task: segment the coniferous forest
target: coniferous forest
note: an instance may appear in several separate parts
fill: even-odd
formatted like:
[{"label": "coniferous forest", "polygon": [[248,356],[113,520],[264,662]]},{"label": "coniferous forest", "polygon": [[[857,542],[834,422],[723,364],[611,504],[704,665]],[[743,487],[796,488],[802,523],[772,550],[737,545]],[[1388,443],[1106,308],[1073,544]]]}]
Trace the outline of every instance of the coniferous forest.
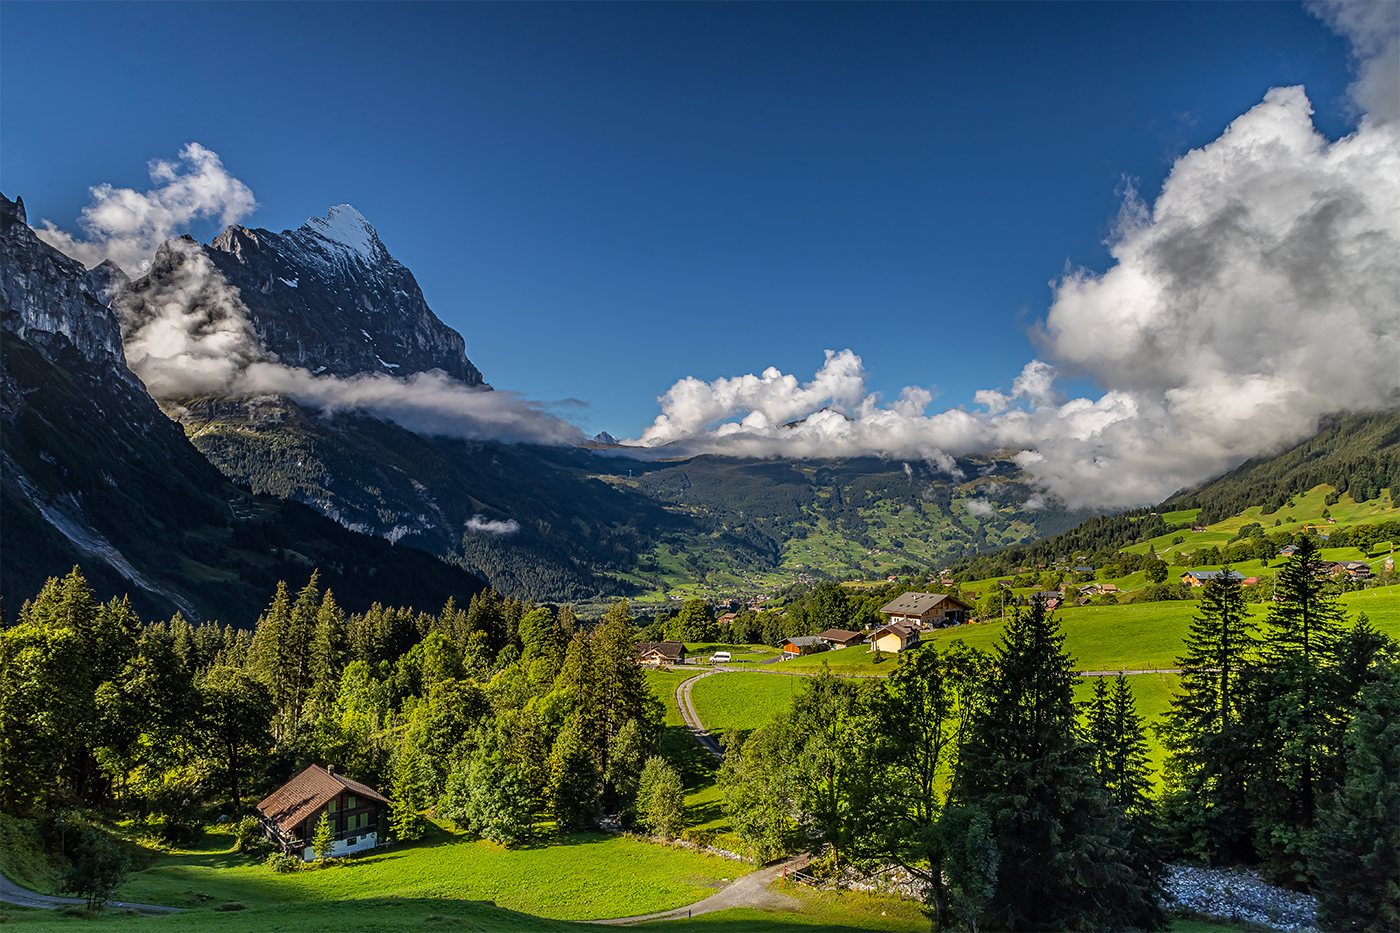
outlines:
[{"label": "coniferous forest", "polygon": [[[1038,600],[1014,615],[990,654],[959,645],[905,652],[888,678],[809,677],[788,712],[749,734],[728,733],[720,782],[730,823],[760,862],[808,849],[822,875],[896,865],[918,880],[928,914],[939,929],[1163,929],[1163,882],[1168,862],[1257,866],[1276,882],[1316,894],[1327,929],[1392,930],[1400,919],[1396,867],[1400,854],[1400,648],[1361,617],[1349,620],[1318,582],[1314,549],[1305,543],[1279,574],[1278,597],[1259,626],[1250,622],[1237,580],[1225,575],[1207,584],[1179,664],[1184,673],[1162,737],[1170,752],[1162,792],[1153,794],[1145,725],[1124,679],[1098,679],[1087,700],[1075,703],[1075,671],[1055,618]],[[184,621],[144,622],[122,600],[98,603],[77,570],[44,586],[0,639],[0,806],[42,833],[58,814],[137,818],[172,844],[193,837],[214,812],[231,819],[308,763],[325,762],[385,793],[393,802],[381,831],[397,840],[414,839],[433,815],[501,843],[548,842],[556,831],[597,827],[604,820],[669,837],[684,829],[682,777],[660,752],[662,709],[635,660],[638,628],[623,601],[594,621],[487,592],[434,614],[380,607],[347,616],[315,577],[299,593],[280,586],[253,633]],[[84,845],[101,849],[101,833],[91,821]]]}]

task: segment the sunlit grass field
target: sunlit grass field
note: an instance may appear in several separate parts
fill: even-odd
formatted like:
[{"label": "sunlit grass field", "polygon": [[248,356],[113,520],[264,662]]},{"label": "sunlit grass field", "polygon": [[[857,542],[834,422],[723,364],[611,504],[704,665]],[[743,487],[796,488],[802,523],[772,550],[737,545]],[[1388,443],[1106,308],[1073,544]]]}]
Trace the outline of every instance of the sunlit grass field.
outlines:
[{"label": "sunlit grass field", "polygon": [[597,833],[546,835],[535,844],[509,848],[436,828],[421,842],[399,846],[328,869],[277,874],[248,857],[228,852],[232,837],[211,833],[200,850],[163,856],[150,867],[132,875],[117,893],[118,899],[174,906],[195,906],[233,901],[256,905],[383,897],[489,900],[504,908],[555,919],[584,919],[632,915],[667,909],[701,899],[724,884],[720,879],[746,873],[747,866],[714,856]]},{"label": "sunlit grass field", "polygon": [[808,678],[758,673],[721,673],[699,680],[691,690],[692,701],[705,726],[713,733],[720,734],[729,729],[752,730],[760,727],[790,707],[793,697],[805,687]]}]

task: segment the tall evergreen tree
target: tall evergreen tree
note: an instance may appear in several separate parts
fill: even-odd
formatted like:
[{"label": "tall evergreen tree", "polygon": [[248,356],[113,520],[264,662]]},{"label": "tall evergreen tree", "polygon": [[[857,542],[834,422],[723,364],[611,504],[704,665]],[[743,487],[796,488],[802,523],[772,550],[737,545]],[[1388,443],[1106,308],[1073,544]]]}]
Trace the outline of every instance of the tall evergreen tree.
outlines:
[{"label": "tall evergreen tree", "polygon": [[1315,822],[1318,801],[1330,795],[1342,770],[1331,758],[1342,750],[1329,748],[1331,704],[1337,693],[1336,650],[1345,616],[1337,598],[1329,594],[1315,544],[1309,536],[1300,540],[1296,554],[1280,569],[1263,645],[1263,662],[1253,687],[1249,720],[1256,733],[1251,754],[1255,765],[1249,792],[1255,827],[1255,847],[1278,878],[1301,885],[1307,881],[1306,854]]},{"label": "tall evergreen tree", "polygon": [[997,649],[998,680],[992,686],[987,710],[976,722],[961,763],[957,803],[986,813],[999,854],[996,887],[982,919],[987,928],[1025,930],[1157,929],[1165,923],[1158,901],[1161,883],[1137,864],[1127,818],[1098,783],[1087,749],[1078,740],[1072,689],[1073,671],[1058,624],[1037,598],[1028,611],[1013,616]]},{"label": "tall evergreen tree", "polygon": [[1210,861],[1233,863],[1250,857],[1253,852],[1251,818],[1245,790],[1252,767],[1249,742],[1252,729],[1245,722],[1251,654],[1256,644],[1241,586],[1232,573],[1211,579],[1202,589],[1199,608],[1185,641],[1185,654],[1176,660],[1181,671],[1180,690],[1175,696],[1162,733],[1169,756],[1166,768],[1167,802],[1178,844]]},{"label": "tall evergreen tree", "polygon": [[1346,736],[1346,755],[1349,765],[1345,782],[1325,802],[1318,816],[1318,828],[1310,864],[1318,900],[1319,919],[1326,930],[1386,931],[1400,928],[1400,659],[1392,648],[1372,664],[1373,679],[1361,691],[1360,706]]}]

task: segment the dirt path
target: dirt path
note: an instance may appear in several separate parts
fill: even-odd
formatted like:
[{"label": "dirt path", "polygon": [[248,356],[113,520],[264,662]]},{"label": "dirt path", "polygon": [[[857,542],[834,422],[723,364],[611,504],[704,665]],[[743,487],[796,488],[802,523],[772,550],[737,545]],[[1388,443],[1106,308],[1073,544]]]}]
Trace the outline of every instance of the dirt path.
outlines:
[{"label": "dirt path", "polygon": [[[50,909],[55,909],[72,906],[86,906],[86,900],[78,898],[58,897],[34,892],[19,886],[0,874],[0,901],[26,907]],[[181,912],[182,908],[177,908],[116,901],[107,901],[107,907],[115,909],[129,909],[150,914],[165,914]]]},{"label": "dirt path", "polygon": [[631,917],[586,921],[598,925],[628,925],[646,921],[683,918],[735,907],[766,908],[797,908],[797,901],[778,891],[770,891],[768,886],[784,874],[805,866],[811,857],[806,853],[786,861],[759,869],[744,876],[717,893],[690,905],[663,912]]},{"label": "dirt path", "polygon": [[691,697],[691,687],[699,680],[714,675],[718,670],[711,670],[681,682],[676,689],[676,699],[678,708],[687,726],[698,743],[718,759],[723,760],[723,753],[717,741],[706,729],[693,705]]}]

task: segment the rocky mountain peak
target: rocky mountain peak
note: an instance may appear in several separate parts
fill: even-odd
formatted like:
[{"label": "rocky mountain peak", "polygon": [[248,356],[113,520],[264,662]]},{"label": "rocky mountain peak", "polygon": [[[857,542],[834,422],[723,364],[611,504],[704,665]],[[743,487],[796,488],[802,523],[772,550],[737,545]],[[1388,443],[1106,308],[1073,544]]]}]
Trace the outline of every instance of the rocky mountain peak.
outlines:
[{"label": "rocky mountain peak", "polygon": [[350,204],[343,204],[330,207],[325,218],[311,217],[298,229],[297,233],[306,232],[353,251],[368,262],[375,263],[390,258],[372,225]]}]

